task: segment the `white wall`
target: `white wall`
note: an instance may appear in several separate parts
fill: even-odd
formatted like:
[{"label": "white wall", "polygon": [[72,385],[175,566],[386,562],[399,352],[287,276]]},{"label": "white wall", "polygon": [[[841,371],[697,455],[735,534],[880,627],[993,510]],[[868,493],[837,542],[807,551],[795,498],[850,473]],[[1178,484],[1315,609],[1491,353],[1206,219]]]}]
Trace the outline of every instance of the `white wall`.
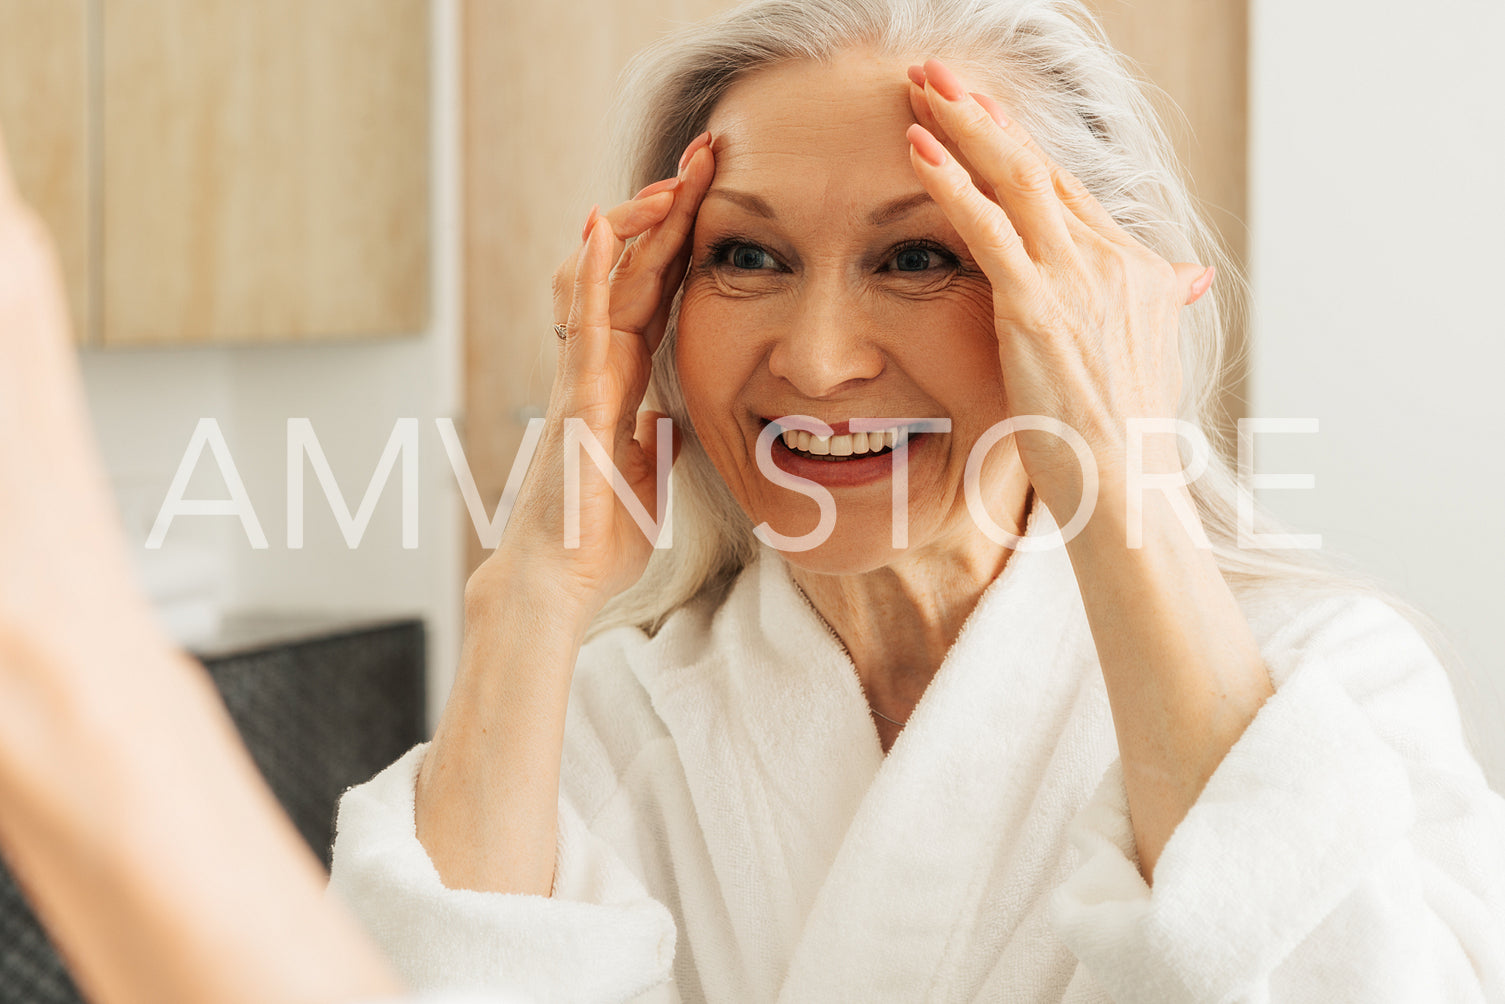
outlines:
[{"label": "white wall", "polygon": [[1260,470],[1315,473],[1314,490],[1263,493],[1262,500],[1300,527],[1322,533],[1325,548],[1349,555],[1443,624],[1461,653],[1479,694],[1462,696],[1495,787],[1505,791],[1505,639],[1501,631],[1505,560],[1505,459],[1498,401],[1505,395],[1505,318],[1499,298],[1505,283],[1505,166],[1505,65],[1497,50],[1505,31],[1505,4],[1493,0],[1253,0],[1252,13],[1250,206],[1251,274],[1255,295],[1250,415],[1318,418],[1318,434],[1260,439]]},{"label": "white wall", "polygon": [[[461,385],[459,210],[458,24],[455,0],[437,0],[435,6],[433,103],[432,306],[429,329],[400,338],[307,344],[84,351],[82,364],[96,429],[144,578],[158,582],[177,571],[203,569],[214,579],[213,598],[227,611],[315,613],[404,613],[424,616],[429,632],[431,718],[446,692],[459,647],[464,534],[470,532],[434,421],[443,415],[459,422]],[[297,551],[286,548],[286,424],[289,417],[310,418],[349,509],[357,507],[397,418],[418,418],[420,425],[419,548],[401,548],[400,476],[394,472],[359,548],[349,550],[310,466],[305,465],[305,546]],[[221,516],[179,516],[160,550],[147,550],[144,544],[199,418],[216,418],[271,547],[253,551],[238,520]],[[226,498],[226,486],[206,452],[189,487],[188,498]]]}]

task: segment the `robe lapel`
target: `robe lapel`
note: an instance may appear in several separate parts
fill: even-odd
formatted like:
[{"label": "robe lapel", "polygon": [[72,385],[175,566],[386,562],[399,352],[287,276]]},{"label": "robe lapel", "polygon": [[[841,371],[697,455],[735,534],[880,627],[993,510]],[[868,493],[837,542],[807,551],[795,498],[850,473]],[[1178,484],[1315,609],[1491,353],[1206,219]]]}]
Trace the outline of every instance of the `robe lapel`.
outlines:
[{"label": "robe lapel", "polygon": [[653,658],[633,667],[675,741],[721,895],[724,923],[729,921],[743,971],[702,974],[709,992],[713,983],[726,988],[728,999],[774,1000],[801,929],[856,812],[884,759],[855,671],[836,639],[795,589],[779,556],[768,550],[739,579],[711,623],[710,635],[693,660],[678,666]]},{"label": "robe lapel", "polygon": [[[1064,547],[1048,551],[1015,553],[985,594],[903,729],[857,810],[804,927],[779,998],[780,1002],[956,999],[964,988],[941,986],[942,974],[972,969],[960,960],[974,940],[972,926],[999,867],[1028,871],[1030,856],[1017,854],[1041,799],[1063,726],[1090,687],[1083,672],[1096,666],[1078,589]],[[996,899],[984,921],[993,932],[1013,930],[1030,900],[1022,895],[998,916]],[[1027,533],[1042,536],[1056,529],[1047,511],[1037,504]],[[858,689],[852,698],[865,718],[866,704]]]}]

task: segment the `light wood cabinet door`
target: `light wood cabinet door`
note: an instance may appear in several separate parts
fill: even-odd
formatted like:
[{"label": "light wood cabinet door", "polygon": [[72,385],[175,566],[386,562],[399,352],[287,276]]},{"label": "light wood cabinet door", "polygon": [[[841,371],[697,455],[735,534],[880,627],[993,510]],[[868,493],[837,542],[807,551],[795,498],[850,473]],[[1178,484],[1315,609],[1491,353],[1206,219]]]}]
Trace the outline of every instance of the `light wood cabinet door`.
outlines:
[{"label": "light wood cabinet door", "polygon": [[110,346],[165,342],[294,340],[420,332],[427,325],[429,292],[429,2],[419,0],[100,0],[102,265],[101,340]]},{"label": "light wood cabinet door", "polygon": [[53,236],[65,281],[75,337],[84,342],[91,328],[90,291],[91,202],[89,197],[88,48],[86,0],[0,0],[0,121],[19,192],[46,222]]}]

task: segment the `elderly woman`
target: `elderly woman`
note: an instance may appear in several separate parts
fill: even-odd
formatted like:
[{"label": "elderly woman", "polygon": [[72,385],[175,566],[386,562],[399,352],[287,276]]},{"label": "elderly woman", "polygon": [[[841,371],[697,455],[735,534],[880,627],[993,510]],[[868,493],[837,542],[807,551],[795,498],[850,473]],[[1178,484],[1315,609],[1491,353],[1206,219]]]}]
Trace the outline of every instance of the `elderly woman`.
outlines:
[{"label": "elderly woman", "polygon": [[[629,80],[625,158],[642,192],[590,221],[554,287],[561,357],[544,438],[497,550],[468,582],[463,661],[436,736],[342,800],[332,883],[415,984],[511,988],[568,1001],[1098,1000],[1479,1000],[1505,997],[1505,812],[1464,745],[1447,676],[1418,631],[1384,600],[1278,552],[1239,547],[1236,488],[1223,460],[1197,453],[1221,353],[1212,268],[1213,250],[1140,89],[1083,10],[1063,0],[765,0],[681,32],[641,55]],[[672,543],[662,475],[676,449]]]}]

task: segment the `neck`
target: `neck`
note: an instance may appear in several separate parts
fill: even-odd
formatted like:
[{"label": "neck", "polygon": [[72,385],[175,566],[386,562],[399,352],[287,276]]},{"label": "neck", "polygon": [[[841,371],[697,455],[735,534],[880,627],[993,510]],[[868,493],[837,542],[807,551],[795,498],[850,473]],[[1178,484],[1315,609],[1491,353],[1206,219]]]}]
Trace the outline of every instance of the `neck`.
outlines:
[{"label": "neck", "polygon": [[[1013,551],[998,545],[974,530],[959,541],[906,552],[903,558],[867,572],[840,575],[816,573],[791,565],[790,575],[846,647],[873,710],[898,722],[905,722],[939,668],[984,591],[1001,572]],[[1015,509],[1015,532],[1022,532],[1033,493],[1024,492]],[[885,750],[899,727],[879,722]]]}]

